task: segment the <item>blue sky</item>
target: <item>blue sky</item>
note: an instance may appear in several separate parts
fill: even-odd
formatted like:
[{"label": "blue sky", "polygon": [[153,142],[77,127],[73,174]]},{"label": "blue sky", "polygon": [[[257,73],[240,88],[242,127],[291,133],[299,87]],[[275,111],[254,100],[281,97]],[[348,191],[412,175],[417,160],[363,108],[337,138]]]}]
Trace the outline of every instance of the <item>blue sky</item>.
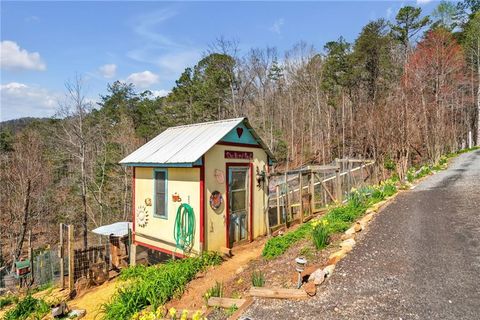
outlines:
[{"label": "blue sky", "polygon": [[0,99],[1,107],[0,120],[7,120],[27,116],[48,117],[54,114],[63,95],[65,82],[78,74],[84,78],[87,97],[93,101],[106,92],[106,84],[118,80],[133,82],[139,90],[149,89],[159,95],[165,95],[173,86],[175,81],[186,67],[194,65],[213,41],[220,36],[238,41],[242,54],[255,47],[275,46],[282,53],[300,41],[305,41],[320,50],[326,42],[342,36],[351,42],[355,39],[363,26],[371,20],[379,18],[393,19],[398,9],[405,4],[421,6],[428,15],[439,2],[422,0],[418,1],[371,1],[273,2],[35,2],[1,2],[1,84]]}]

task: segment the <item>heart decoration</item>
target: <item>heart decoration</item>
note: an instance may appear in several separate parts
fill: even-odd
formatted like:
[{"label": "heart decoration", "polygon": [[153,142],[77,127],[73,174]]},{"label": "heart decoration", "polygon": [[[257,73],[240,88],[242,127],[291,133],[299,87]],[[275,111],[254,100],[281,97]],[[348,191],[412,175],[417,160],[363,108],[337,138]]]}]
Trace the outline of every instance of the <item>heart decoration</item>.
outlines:
[{"label": "heart decoration", "polygon": [[236,129],[238,137],[240,138],[242,135],[244,130],[242,129],[244,128],[239,127]]}]

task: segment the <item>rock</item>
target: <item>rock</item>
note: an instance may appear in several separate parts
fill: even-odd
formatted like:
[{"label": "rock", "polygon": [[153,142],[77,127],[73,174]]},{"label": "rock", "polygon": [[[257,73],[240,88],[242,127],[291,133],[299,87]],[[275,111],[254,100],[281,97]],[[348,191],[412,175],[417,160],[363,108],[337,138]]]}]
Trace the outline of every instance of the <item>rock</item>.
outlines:
[{"label": "rock", "polygon": [[321,284],[324,280],[326,276],[326,275],[323,269],[318,269],[310,275],[308,279],[308,282],[313,282],[317,285]]},{"label": "rock", "polygon": [[356,222],[354,226],[354,228],[353,226],[355,232],[360,232],[363,228],[363,227],[360,222]]},{"label": "rock", "polygon": [[57,317],[62,316],[68,312],[68,310],[67,306],[65,302],[61,302],[60,304],[54,307],[52,307],[51,312],[52,317]]},{"label": "rock", "polygon": [[303,287],[306,293],[310,296],[314,296],[316,293],[316,287],[315,283],[311,282],[309,282],[305,284],[304,283]]},{"label": "rock", "polygon": [[355,233],[351,234],[344,234],[341,236],[341,240],[354,239],[355,237]]},{"label": "rock", "polygon": [[327,263],[328,265],[335,264],[339,261],[344,257],[346,256],[347,252],[347,250],[342,249],[330,255],[328,260]]},{"label": "rock", "polygon": [[360,220],[364,222],[364,224],[365,224],[371,221],[373,217],[373,214],[371,213],[367,214]]},{"label": "rock", "polygon": [[328,278],[333,274],[335,267],[335,265],[327,265],[323,270],[327,278]]},{"label": "rock", "polygon": [[342,247],[342,248],[347,246],[352,247],[354,247],[356,243],[354,239],[352,238],[348,238],[350,239],[346,239],[340,243],[340,247]]},{"label": "rock", "polygon": [[[302,279],[304,279],[308,276],[315,272],[318,268],[318,265],[307,265],[305,269],[301,274]],[[297,283],[298,279],[298,272],[294,272],[292,276],[292,281],[293,283]]]},{"label": "rock", "polygon": [[75,319],[79,319],[83,318],[86,314],[86,310],[80,309],[75,309],[77,310],[72,310],[68,315],[69,318]]},{"label": "rock", "polygon": [[82,294],[88,289],[91,287],[90,284],[90,280],[85,277],[80,277],[75,283],[75,290],[78,296]]},{"label": "rock", "polygon": [[355,233],[356,232],[354,227],[352,227],[347,230],[345,232],[346,235],[351,235]]},{"label": "rock", "polygon": [[244,270],[244,268],[243,267],[239,267],[235,272],[237,274],[239,274],[243,272]]}]

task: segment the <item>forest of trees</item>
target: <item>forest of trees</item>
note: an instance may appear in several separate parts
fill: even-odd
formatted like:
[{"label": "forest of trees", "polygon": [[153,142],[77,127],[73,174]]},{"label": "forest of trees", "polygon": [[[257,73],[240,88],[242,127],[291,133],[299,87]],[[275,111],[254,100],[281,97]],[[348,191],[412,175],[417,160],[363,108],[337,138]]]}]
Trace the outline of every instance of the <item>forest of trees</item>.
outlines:
[{"label": "forest of trees", "polygon": [[320,49],[301,41],[282,54],[275,47],[255,48],[241,54],[237,42],[221,38],[215,42],[196,65],[188,68],[179,76],[175,86],[166,97],[154,97],[150,91],[138,92],[133,85],[120,82],[112,82],[96,106],[85,99],[81,75],[66,83],[66,98],[60,101],[57,116],[21,124],[21,128],[5,124],[0,134],[0,213],[0,248],[4,259],[9,261],[23,252],[27,230],[32,230],[34,246],[38,247],[56,242],[59,222],[75,224],[83,245],[87,245],[86,230],[106,223],[131,219],[131,171],[117,163],[125,156],[169,126],[242,116],[246,115],[276,156],[280,168],[293,168],[308,163],[329,163],[338,157],[359,157],[376,159],[378,176],[398,175],[402,179],[411,165],[436,162],[442,154],[466,146],[470,130],[475,144],[480,144],[480,0],[466,0],[460,3],[441,2],[430,17],[423,15],[420,8],[409,6],[401,8],[393,21],[375,20],[365,25],[354,42],[350,43],[343,38],[328,42]]}]

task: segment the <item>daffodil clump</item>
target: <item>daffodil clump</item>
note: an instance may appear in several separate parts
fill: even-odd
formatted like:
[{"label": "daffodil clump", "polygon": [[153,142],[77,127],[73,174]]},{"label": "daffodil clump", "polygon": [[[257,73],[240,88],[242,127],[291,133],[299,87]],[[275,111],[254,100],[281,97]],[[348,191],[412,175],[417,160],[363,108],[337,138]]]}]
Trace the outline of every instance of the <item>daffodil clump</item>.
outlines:
[{"label": "daffodil clump", "polygon": [[[222,260],[218,254],[212,253],[206,253],[198,257],[192,257],[179,260],[174,260],[161,264],[153,266],[137,266],[128,268],[122,271],[120,278],[124,283],[113,296],[110,302],[102,305],[103,318],[105,320],[130,319],[135,313],[145,309],[149,306],[158,313],[158,308],[163,305],[174,296],[182,293],[187,283],[193,279],[198,272],[203,270],[209,266],[219,264]],[[138,316],[144,316],[146,320],[150,320],[151,314],[147,312],[145,315],[141,314]]]},{"label": "daffodil clump", "polygon": [[[165,307],[161,306],[154,311],[150,311],[146,310],[138,312],[133,315],[132,320],[159,320],[163,319],[182,320],[187,320],[189,315],[189,310],[185,309],[179,314],[177,310],[173,307],[167,310]],[[198,310],[193,313],[191,320],[206,320],[206,318],[202,315],[202,311]]]}]

